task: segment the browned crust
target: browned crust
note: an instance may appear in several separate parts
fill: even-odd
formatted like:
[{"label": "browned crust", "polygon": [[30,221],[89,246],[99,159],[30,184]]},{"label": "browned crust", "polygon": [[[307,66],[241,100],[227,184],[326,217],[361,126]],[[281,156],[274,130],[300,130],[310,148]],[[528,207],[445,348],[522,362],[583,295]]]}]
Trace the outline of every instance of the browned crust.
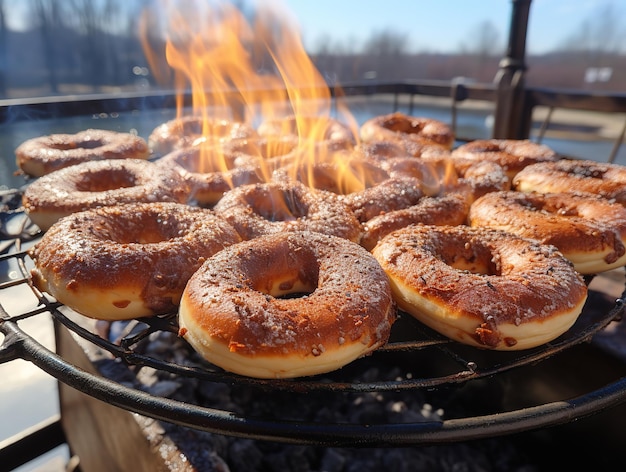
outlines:
[{"label": "browned crust", "polygon": [[439,196],[430,197],[426,195],[414,205],[410,207],[384,213],[371,219],[365,223],[363,235],[360,244],[370,251],[386,235],[398,229],[415,224],[438,225],[447,225],[451,226],[460,225],[466,222],[471,200],[465,192],[452,192]]},{"label": "browned crust", "polygon": [[520,171],[527,166],[539,162],[543,162],[547,161],[552,162],[559,159],[558,154],[546,145],[542,145],[528,140],[496,139],[488,139],[484,140],[476,140],[463,144],[451,152],[451,158],[471,159],[477,161],[490,161],[499,164],[505,171],[510,180]]},{"label": "browned crust", "polygon": [[626,225],[626,209],[622,205],[591,194],[518,192],[510,191],[507,192],[493,192],[485,195],[472,204],[469,214],[469,221],[472,226],[480,226],[491,227],[512,232],[521,236],[535,239],[544,244],[555,245],[567,258],[580,253],[594,255],[609,266],[625,255]]},{"label": "browned crust", "polygon": [[612,199],[626,206],[626,166],[609,163],[601,163],[588,160],[562,159],[555,162],[538,163],[527,167],[513,179],[513,188],[522,191],[535,191],[544,193],[569,192],[573,191],[594,193],[608,199]]},{"label": "browned crust", "polygon": [[183,203],[187,201],[189,190],[183,178],[174,170],[163,169],[149,161],[133,159],[107,160],[86,162],[67,168],[61,169],[38,179],[26,188],[22,201],[25,209],[33,221],[45,230],[59,217],[91,208],[139,202],[169,201]]},{"label": "browned crust", "polygon": [[215,205],[214,210],[232,224],[245,239],[251,239],[262,235],[281,232],[312,231],[341,237],[355,242],[359,240],[362,232],[361,224],[348,206],[341,201],[337,195],[321,190],[312,189],[299,182],[287,181],[275,181],[243,186],[231,190]]},{"label": "browned crust", "polygon": [[[247,356],[291,356],[316,357],[354,343],[362,343],[364,351],[384,344],[389,336],[391,325],[395,319],[395,310],[387,277],[373,257],[359,245],[338,237],[309,232],[297,232],[267,235],[229,247],[210,258],[191,278],[184,292],[182,302],[201,332],[195,335],[227,346],[232,353]],[[278,298],[295,291],[306,291],[306,295],[293,298]]]},{"label": "browned crust", "polygon": [[150,155],[148,145],[144,139],[134,134],[96,129],[89,129],[73,134],[54,134],[30,139],[19,145],[15,151],[17,165],[24,173],[34,177],[38,177],[63,168],[84,162],[107,159],[147,159]]},{"label": "browned crust", "polygon": [[214,141],[259,138],[257,133],[250,125],[224,119],[210,119],[200,116],[187,116],[170,120],[156,127],[148,137],[148,144],[153,153],[158,156],[163,156],[173,151],[193,146],[199,140],[205,140]]},{"label": "browned crust", "polygon": [[412,178],[390,178],[372,187],[366,188],[365,190],[349,194],[343,197],[344,200],[359,220],[364,223],[379,215],[416,205],[424,196],[421,183],[419,180]]},{"label": "browned crust", "polygon": [[[34,262],[33,281],[38,287],[56,297],[66,305],[88,316],[99,317],[80,308],[88,297],[94,299],[96,307],[101,293],[123,293],[138,298],[131,301],[129,297],[113,300],[116,309],[122,309],[135,301],[146,307],[153,313],[164,313],[175,309],[187,280],[205,259],[227,246],[242,240],[233,228],[220,217],[208,210],[175,203],[140,203],[99,208],[73,214],[57,222],[29,252]],[[113,306],[108,306],[103,302],[102,311],[116,311]]]},{"label": "browned crust", "polygon": [[[408,311],[438,323],[443,320],[453,326],[458,323],[459,331],[470,337],[473,344],[490,348],[510,348],[521,339],[504,339],[499,330],[504,326],[520,328],[520,336],[526,326],[539,326],[550,320],[577,315],[587,295],[587,289],[582,277],[554,246],[543,245],[505,232],[485,228],[414,225],[394,232],[385,237],[372,252],[390,278],[410,291],[414,298],[427,301],[423,304],[440,308],[440,313],[425,312],[415,306],[404,306]],[[445,334],[466,343],[463,337],[447,331]],[[399,304],[399,293],[394,287],[394,295]],[[464,325],[474,326],[468,334]]]},{"label": "browned crust", "polygon": [[383,162],[389,159],[406,157],[408,156],[416,158],[429,157],[444,157],[449,155],[450,150],[447,146],[432,141],[411,139],[401,135],[387,137],[383,140],[378,140],[364,141],[355,147],[355,154],[361,155],[365,158]]},{"label": "browned crust", "polygon": [[354,134],[348,126],[335,119],[321,116],[297,116],[291,115],[286,117],[269,119],[262,122],[257,129],[259,135],[266,138],[272,138],[289,136],[297,138],[301,142],[309,140],[318,144],[325,143],[333,143],[351,148],[355,145],[356,141]]},{"label": "browned crust", "polygon": [[407,140],[414,141],[419,144],[427,145],[429,144],[442,146],[447,149],[451,149],[455,140],[454,134],[450,126],[438,120],[420,117],[411,116],[398,112],[383,115],[372,118],[363,123],[360,128],[360,137],[362,142],[367,143],[378,141],[402,141]]},{"label": "browned crust", "polygon": [[241,157],[234,153],[225,153],[222,147],[208,144],[173,151],[155,162],[160,166],[175,169],[186,181],[189,186],[190,198],[205,206],[213,206],[223,197],[224,193],[235,187],[261,182],[265,180],[263,170],[260,166],[260,161],[256,163],[251,158],[239,163]]}]

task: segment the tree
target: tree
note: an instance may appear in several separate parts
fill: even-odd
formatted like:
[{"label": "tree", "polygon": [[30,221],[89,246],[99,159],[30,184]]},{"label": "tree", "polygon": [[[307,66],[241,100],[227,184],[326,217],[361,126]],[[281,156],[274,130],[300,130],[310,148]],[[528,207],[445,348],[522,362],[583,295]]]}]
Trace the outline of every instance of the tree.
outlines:
[{"label": "tree", "polygon": [[462,43],[459,48],[461,53],[474,55],[480,57],[491,57],[502,54],[503,47],[500,41],[500,34],[498,28],[488,19],[477,24],[469,32],[467,40]]},{"label": "tree", "polygon": [[500,34],[496,26],[490,20],[486,20],[477,24],[470,32],[467,40],[460,45],[460,52],[464,55],[474,57],[473,66],[471,71],[468,74],[478,80],[484,81],[494,76],[494,71],[489,67],[493,62],[493,57],[498,57],[502,55],[503,48],[500,41]]},{"label": "tree", "polygon": [[381,30],[383,31],[373,32],[369,39],[366,40],[363,49],[365,53],[376,56],[400,56],[407,53],[408,35],[404,33],[396,32],[389,30]]},{"label": "tree", "polygon": [[365,42],[363,49],[363,57],[369,60],[363,62],[367,69],[363,71],[371,74],[375,73],[378,80],[389,80],[396,76],[401,77],[404,73],[403,67],[406,61],[401,60],[407,55],[408,34],[397,32],[389,30],[381,30],[383,31],[373,32],[369,39]]},{"label": "tree", "polygon": [[626,33],[620,21],[621,17],[616,10],[612,3],[600,7],[591,15],[585,19],[562,41],[557,49],[563,52],[583,52],[589,57],[601,57],[606,54],[619,54],[626,51],[624,44]]},{"label": "tree", "polygon": [[624,44],[626,32],[620,20],[621,16],[612,3],[596,8],[592,14],[588,16],[568,35],[563,39],[554,53],[556,57],[553,64],[563,70],[568,69],[578,72],[563,79],[573,82],[568,86],[579,87],[582,83],[584,88],[607,89],[617,86],[619,90],[623,89],[623,67],[620,55],[626,52]]},{"label": "tree", "polygon": [[60,0],[31,0],[30,6],[32,11],[32,16],[40,32],[44,56],[45,65],[48,72],[48,79],[51,92],[55,95],[59,90],[59,79],[58,75],[59,58],[58,56],[59,52],[55,45],[58,45],[58,32],[63,29],[63,25],[62,20],[63,16],[62,3]]},{"label": "tree", "polygon": [[8,34],[5,10],[5,5],[4,0],[0,0],[0,96],[5,97],[7,94],[7,80],[6,75],[8,63],[8,51],[7,38]]}]

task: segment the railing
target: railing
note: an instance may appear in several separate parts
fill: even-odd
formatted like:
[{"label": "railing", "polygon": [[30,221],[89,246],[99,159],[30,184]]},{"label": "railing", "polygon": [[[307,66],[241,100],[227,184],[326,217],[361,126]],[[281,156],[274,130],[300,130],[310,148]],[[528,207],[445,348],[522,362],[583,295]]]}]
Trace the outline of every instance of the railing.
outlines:
[{"label": "railing", "polygon": [[28,463],[66,443],[66,439],[61,424],[59,414],[52,417],[4,441],[0,441],[0,464],[2,464],[2,470],[9,471]]},{"label": "railing", "polygon": [[626,135],[626,94],[619,94],[591,93],[580,91],[568,91],[553,89],[542,88],[540,89],[530,89],[526,92],[524,112],[525,134],[529,136],[532,119],[532,113],[535,108],[540,106],[548,108],[548,112],[541,126],[537,139],[540,142],[546,131],[550,128],[551,120],[554,111],[560,109],[597,112],[616,115],[615,120],[621,119],[623,124],[620,133],[615,137],[613,146],[609,155],[606,160],[613,163]]},{"label": "railing", "polygon": [[[71,116],[142,110],[175,108],[177,104],[176,93],[169,91],[153,91],[149,93],[123,93],[112,95],[90,95],[43,97],[38,99],[22,99],[0,100],[0,124],[23,120],[61,118]],[[520,115],[516,117],[519,122],[519,131],[509,130],[507,134],[500,134],[504,126],[497,122],[499,116],[494,117],[494,137],[516,139],[526,139],[530,137],[533,123],[533,113],[539,106],[549,109],[535,139],[541,140],[550,128],[553,110],[590,111],[616,115],[616,119],[623,121],[622,131],[616,136],[611,154],[607,160],[612,161],[624,140],[626,132],[626,93],[597,93],[584,91],[543,88],[527,88],[522,95],[520,105]],[[451,125],[455,130],[460,104],[470,100],[493,104],[495,109],[500,96],[496,83],[466,83],[451,81],[424,81],[378,82],[369,81],[344,85],[340,88],[330,90],[334,97],[389,95],[394,99],[393,109],[397,111],[403,97],[408,97],[410,115],[417,97],[435,97],[448,99],[451,112]],[[182,94],[182,105],[192,106],[191,93]],[[231,93],[233,103],[239,102],[237,91]],[[472,140],[471,136],[461,136],[462,141]]]}]

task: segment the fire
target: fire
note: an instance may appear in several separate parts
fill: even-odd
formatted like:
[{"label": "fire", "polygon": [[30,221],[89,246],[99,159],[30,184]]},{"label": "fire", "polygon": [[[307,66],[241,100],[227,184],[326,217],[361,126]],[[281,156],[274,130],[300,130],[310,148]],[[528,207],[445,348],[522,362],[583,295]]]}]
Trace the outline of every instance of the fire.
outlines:
[{"label": "fire", "polygon": [[[306,52],[294,21],[285,21],[285,10],[278,12],[265,4],[247,14],[226,2],[165,2],[159,12],[167,19],[164,57],[167,63],[164,68],[162,56],[153,48],[149,33],[159,26],[159,19],[146,13],[141,20],[141,38],[152,70],[161,72],[159,77],[172,80],[178,93],[177,114],[179,118],[191,114],[202,119],[201,140],[204,144],[227,139],[220,133],[222,120],[242,122],[258,129],[264,141],[262,145],[247,145],[247,149],[257,149],[262,162],[268,166],[261,172],[269,179],[273,169],[270,164],[284,151],[289,157],[288,171],[312,188],[320,188],[319,177],[338,194],[358,191],[375,184],[384,177],[346,157],[358,143],[358,123],[338,98],[340,90],[335,92],[335,109],[344,127],[338,127],[339,119],[332,119],[333,103],[331,89]],[[203,171],[223,172],[229,170],[229,160],[213,146],[201,146],[202,162]],[[184,109],[182,96],[189,91],[192,99],[191,111]],[[285,144],[285,138],[291,136],[297,143],[293,146]],[[335,173],[335,182],[329,182],[329,173]]]}]

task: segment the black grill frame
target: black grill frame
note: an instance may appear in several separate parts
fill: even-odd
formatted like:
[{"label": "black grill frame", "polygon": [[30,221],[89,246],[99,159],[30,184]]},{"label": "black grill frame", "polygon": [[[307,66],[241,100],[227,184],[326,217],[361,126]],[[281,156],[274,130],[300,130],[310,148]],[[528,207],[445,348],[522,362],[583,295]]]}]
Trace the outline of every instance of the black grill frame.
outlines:
[{"label": "black grill frame", "polygon": [[[121,341],[105,339],[80,323],[83,319],[32,286],[29,277],[28,247],[38,240],[37,228],[31,225],[18,203],[18,208],[7,208],[2,212],[3,230],[0,263],[18,268],[19,276],[0,284],[0,294],[18,285],[28,285],[37,301],[35,309],[17,314],[8,314],[0,304],[0,330],[5,336],[0,353],[0,363],[25,358],[63,383],[93,397],[132,412],[198,430],[240,437],[289,443],[328,446],[392,446],[436,444],[494,437],[566,423],[610,408],[626,401],[626,376],[572,399],[535,405],[511,411],[494,411],[476,416],[463,416],[434,421],[374,424],[321,423],[296,418],[257,418],[153,395],[124,385],[116,380],[86,372],[48,349],[20,328],[21,321],[33,317],[52,316],[57,331],[64,328],[96,349],[116,358],[133,371],[148,366],[175,376],[194,377],[204,382],[215,382],[267,392],[282,391],[297,395],[325,392],[334,395],[358,395],[366,392],[441,391],[459,388],[471,381],[497,382],[498,377],[521,367],[540,366],[542,361],[566,353],[574,346],[587,342],[610,323],[622,319],[624,314],[623,296],[613,300],[597,289],[590,289],[590,297],[579,320],[570,331],[556,340],[538,348],[514,353],[483,351],[460,345],[433,332],[405,314],[401,314],[399,325],[387,346],[339,371],[326,376],[281,380],[252,379],[228,373],[207,364],[181,365],[146,355],[137,348],[154,332],[177,333],[175,314],[130,322],[129,326],[136,324]],[[380,360],[383,364],[413,357],[426,357],[435,365],[453,367],[431,375],[353,382],[354,374]],[[19,189],[6,192],[5,201],[19,202]]]}]

